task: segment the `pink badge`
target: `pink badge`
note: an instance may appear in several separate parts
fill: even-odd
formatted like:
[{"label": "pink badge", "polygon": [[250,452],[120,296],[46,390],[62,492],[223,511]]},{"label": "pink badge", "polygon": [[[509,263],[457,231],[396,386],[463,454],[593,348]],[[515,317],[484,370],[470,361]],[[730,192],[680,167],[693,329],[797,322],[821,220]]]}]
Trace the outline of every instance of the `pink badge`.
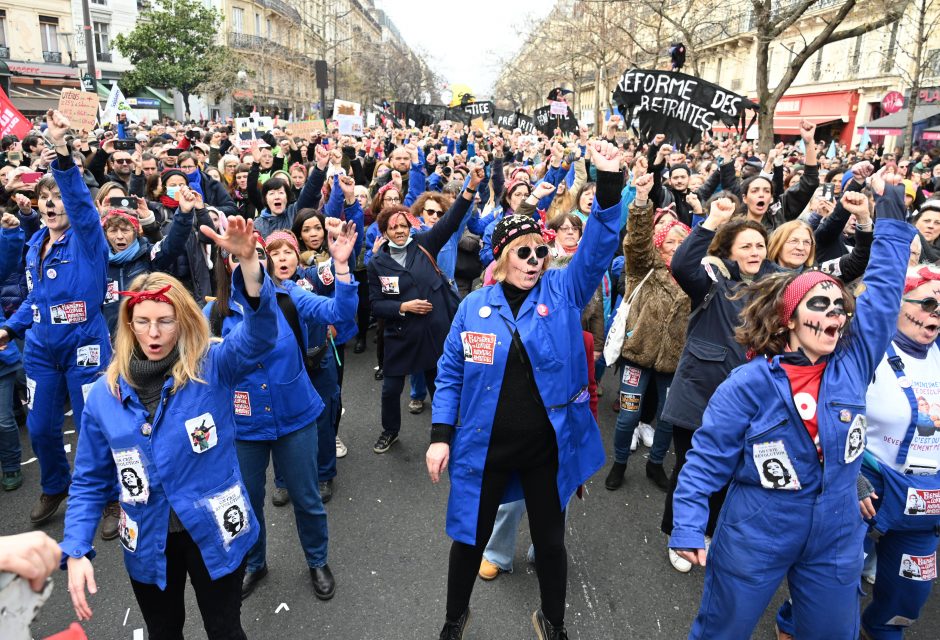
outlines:
[{"label": "pink badge", "polygon": [[548,315],[549,311],[548,307],[544,304],[539,304],[537,307],[537,312],[540,316],[544,317]]}]

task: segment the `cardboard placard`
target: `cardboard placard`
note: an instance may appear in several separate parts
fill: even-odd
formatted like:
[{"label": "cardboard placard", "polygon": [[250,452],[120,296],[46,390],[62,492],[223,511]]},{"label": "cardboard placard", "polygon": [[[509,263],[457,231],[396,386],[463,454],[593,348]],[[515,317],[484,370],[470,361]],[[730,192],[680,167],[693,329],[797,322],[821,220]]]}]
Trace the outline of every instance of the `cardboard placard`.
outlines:
[{"label": "cardboard placard", "polygon": [[320,134],[325,133],[326,129],[323,120],[314,120],[310,121],[306,121],[290,123],[287,127],[287,132],[291,135],[300,137],[309,140]]},{"label": "cardboard placard", "polygon": [[568,110],[568,104],[563,101],[550,101],[550,109],[549,111],[551,115],[563,116],[567,116]]},{"label": "cardboard placard", "polygon": [[63,88],[60,95],[58,110],[69,119],[72,129],[76,131],[90,131],[95,130],[99,108],[99,100],[96,93],[87,92],[71,88]]}]

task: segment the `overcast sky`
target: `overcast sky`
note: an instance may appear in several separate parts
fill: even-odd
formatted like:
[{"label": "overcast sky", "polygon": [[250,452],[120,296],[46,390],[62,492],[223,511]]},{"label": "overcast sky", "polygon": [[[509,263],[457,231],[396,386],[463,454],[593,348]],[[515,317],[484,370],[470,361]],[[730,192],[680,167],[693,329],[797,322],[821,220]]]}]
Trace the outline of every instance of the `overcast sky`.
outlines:
[{"label": "overcast sky", "polygon": [[499,59],[509,57],[518,50],[523,39],[518,32],[528,33],[531,29],[530,19],[538,19],[546,16],[554,4],[553,0],[478,0],[468,3],[443,3],[413,0],[376,0],[376,5],[388,14],[404,38],[413,49],[424,52],[430,67],[449,82],[466,84],[478,95],[489,94],[499,72]]}]

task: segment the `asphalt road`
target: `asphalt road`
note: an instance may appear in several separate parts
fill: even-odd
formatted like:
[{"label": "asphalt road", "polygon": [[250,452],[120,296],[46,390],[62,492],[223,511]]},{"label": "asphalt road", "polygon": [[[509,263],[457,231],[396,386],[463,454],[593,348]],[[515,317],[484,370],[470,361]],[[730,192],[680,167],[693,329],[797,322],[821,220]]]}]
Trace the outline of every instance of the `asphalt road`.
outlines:
[{"label": "asphalt road", "polygon": [[[444,532],[447,480],[434,487],[428,480],[424,462],[431,411],[415,417],[403,410],[402,437],[388,454],[377,456],[370,450],[378,434],[380,382],[373,381],[374,347],[371,341],[366,354],[350,355],[344,394],[346,409],[340,432],[350,454],[339,462],[334,499],[329,505],[330,563],[337,580],[336,597],[328,603],[315,600],[297,537],[291,508],[267,507],[269,576],[243,605],[242,620],[249,638],[408,640],[437,638],[443,621],[449,541]],[[588,483],[584,501],[573,499],[568,521],[569,576],[567,626],[571,639],[685,639],[701,597],[702,569],[679,575],[669,564],[659,524],[664,494],[645,478],[643,445],[629,464],[625,486],[615,493],[603,489],[604,469]],[[529,640],[535,637],[529,618],[539,602],[535,569],[524,561],[530,539],[524,518],[516,551],[516,570],[490,583],[477,581],[471,604],[472,617],[467,639]],[[99,542],[95,567],[99,593],[90,600],[95,616],[83,626],[91,640],[131,639],[144,624],[125,573],[119,541]],[[38,494],[38,464],[24,465],[25,484],[20,490],[0,495],[0,535],[29,530],[28,514]],[[33,625],[34,638],[42,638],[64,629],[75,619],[62,574],[56,575],[54,592]],[[935,640],[940,624],[940,600],[936,592],[907,638]],[[609,453],[615,417],[609,406],[615,395],[616,378],[608,370],[601,402],[601,427]],[[205,638],[192,590],[188,589],[186,638]],[[773,639],[773,613],[786,595],[784,587],[776,595],[753,638]],[[61,540],[64,509],[43,529]],[[33,457],[23,431],[24,461]],[[74,452],[77,436],[70,432],[65,439]]]}]

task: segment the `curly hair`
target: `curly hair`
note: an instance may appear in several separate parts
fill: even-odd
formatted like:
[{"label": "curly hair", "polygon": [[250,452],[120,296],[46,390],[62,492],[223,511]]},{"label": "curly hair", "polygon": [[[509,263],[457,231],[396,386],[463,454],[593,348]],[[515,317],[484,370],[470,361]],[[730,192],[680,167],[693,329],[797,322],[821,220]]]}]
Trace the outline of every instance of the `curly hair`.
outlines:
[{"label": "curly hair", "polygon": [[708,248],[708,255],[715,256],[724,259],[730,259],[732,249],[737,236],[744,231],[750,229],[758,232],[762,237],[766,245],[768,239],[766,230],[762,224],[743,218],[733,218],[719,228],[712,240]]},{"label": "curly hair", "polygon": [[[747,303],[740,314],[741,323],[735,330],[735,340],[752,352],[764,355],[774,356],[784,352],[789,341],[789,328],[781,322],[780,315],[786,289],[801,273],[787,272],[769,275],[759,280],[740,288],[731,298],[732,300],[747,299]],[[855,299],[842,282],[837,280],[838,287],[842,292],[847,319],[843,334],[847,333],[849,322],[855,310]]]}]

